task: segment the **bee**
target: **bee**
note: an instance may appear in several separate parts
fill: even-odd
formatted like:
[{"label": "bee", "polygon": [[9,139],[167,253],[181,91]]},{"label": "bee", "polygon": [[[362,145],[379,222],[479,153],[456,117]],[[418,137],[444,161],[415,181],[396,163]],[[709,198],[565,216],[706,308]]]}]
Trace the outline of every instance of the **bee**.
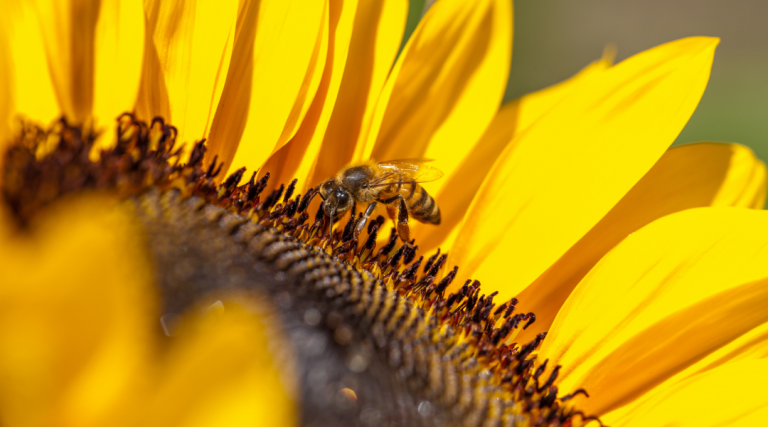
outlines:
[{"label": "bee", "polygon": [[369,204],[362,219],[355,230],[358,234],[379,202],[385,205],[389,216],[395,224],[399,236],[403,242],[410,243],[410,230],[408,223],[410,217],[420,222],[438,225],[441,220],[440,210],[436,202],[424,189],[420,184],[436,180],[444,175],[441,171],[427,164],[432,159],[404,159],[377,163],[372,161],[346,166],[333,177],[320,184],[319,194],[324,201],[324,213],[330,219],[329,234],[330,234],[334,216],[343,214],[352,207],[354,203]]}]

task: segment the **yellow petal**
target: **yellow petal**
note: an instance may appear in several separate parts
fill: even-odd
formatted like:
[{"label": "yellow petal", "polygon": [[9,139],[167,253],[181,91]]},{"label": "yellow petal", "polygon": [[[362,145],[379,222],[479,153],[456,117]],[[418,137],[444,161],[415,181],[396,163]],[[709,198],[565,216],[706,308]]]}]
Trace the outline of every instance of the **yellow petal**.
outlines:
[{"label": "yellow petal", "polygon": [[[180,137],[182,141],[200,140],[206,136],[207,127],[214,115],[216,99],[221,97],[223,85],[218,85],[228,73],[231,59],[238,7],[238,0],[227,1],[202,1],[197,4],[195,28],[191,63],[192,71],[184,89],[188,91],[187,108],[185,122],[176,126],[184,126],[183,131],[180,127]],[[174,119],[175,125],[178,119]]]},{"label": "yellow petal", "polygon": [[[0,19],[0,59],[0,152],[5,152],[5,148],[11,137],[11,120],[14,108],[13,80],[12,71],[13,69],[12,56],[10,49],[8,14],[4,14]],[[0,158],[0,168],[3,168],[3,160]],[[2,183],[2,178],[0,175],[0,186]]]},{"label": "yellow petal", "polygon": [[0,349],[0,405],[3,409],[0,413],[3,425],[106,425],[116,409],[143,379],[140,375],[152,336],[149,322],[155,318],[148,263],[137,238],[137,230],[130,226],[131,217],[116,210],[114,201],[93,197],[66,201],[49,209],[45,217],[32,227],[33,233],[0,242],[0,256],[4,260],[0,273]]},{"label": "yellow petal", "polygon": [[285,141],[280,141],[281,134],[300,92],[315,49],[326,3],[322,1],[305,2],[278,0],[253,1],[242,3],[239,15],[232,61],[217,112],[212,122],[209,140],[209,160],[215,155],[224,163],[223,171],[244,166],[251,170],[257,170]]},{"label": "yellow petal", "polygon": [[138,425],[158,425],[199,426],[214,425],[237,426],[289,426],[296,424],[296,412],[292,399],[284,387],[285,381],[280,378],[275,361],[285,362],[286,354],[270,354],[270,350],[287,353],[287,346],[268,345],[267,333],[276,331],[249,310],[225,301],[223,310],[219,313],[211,313],[203,318],[188,318],[181,326],[178,336],[174,336],[166,360],[159,376],[160,386],[147,411],[148,418]]},{"label": "yellow petal", "polygon": [[643,404],[621,417],[611,414],[600,419],[607,424],[616,427],[651,426],[705,427],[710,426],[750,426],[763,425],[768,414],[768,400],[764,391],[765,384],[768,379],[768,360],[754,360],[730,364],[690,379],[667,389],[657,391]]},{"label": "yellow petal", "polygon": [[296,98],[294,105],[281,134],[277,145],[282,147],[295,136],[312,104],[323,77],[326,63],[328,59],[329,25],[329,5],[326,1],[326,6],[324,12],[314,50],[301,88]]},{"label": "yellow petal", "polygon": [[[459,0],[446,0],[433,4],[406,45],[381,94],[369,128],[364,129],[362,137],[366,145],[356,153],[360,159],[373,158],[381,161],[402,158],[426,157],[437,159],[436,166],[448,174],[454,171],[475,145],[499,108],[507,81],[511,57],[512,25],[511,3],[507,0],[485,0],[474,2]],[[426,187],[434,192],[443,184],[438,181]]]},{"label": "yellow petal", "polygon": [[4,29],[8,38],[8,50],[12,67],[6,70],[13,80],[11,95],[15,104],[15,113],[10,117],[13,121],[17,114],[43,124],[48,124],[61,114],[59,108],[48,67],[43,40],[37,15],[31,2],[6,2],[7,9],[3,12],[7,14]]},{"label": "yellow petal", "polygon": [[436,196],[440,206],[442,218],[440,226],[425,225],[417,222],[412,225],[412,235],[424,251],[431,251],[440,245],[447,252],[458,233],[458,226],[473,198],[476,194],[487,174],[488,168],[508,145],[512,142],[514,136],[522,132],[567,95],[582,80],[596,73],[602,72],[610,66],[613,59],[609,52],[602,59],[591,64],[570,79],[548,88],[527,95],[503,105],[474,148],[454,171],[443,179],[443,184]]},{"label": "yellow petal", "polygon": [[104,142],[109,143],[114,139],[116,122],[115,118],[124,112],[132,110],[137,98],[144,47],[145,21],[141,0],[120,0],[102,2],[96,29],[93,114],[99,124],[111,129],[103,133],[107,138]]},{"label": "yellow petal", "polygon": [[[208,144],[208,151],[212,160],[216,155],[230,159],[233,157],[247,117],[247,107],[250,101],[253,66],[253,45],[256,32],[256,23],[261,3],[257,1],[244,1],[239,4],[235,28],[230,30],[230,35],[217,74],[214,96],[205,131],[209,139]],[[230,154],[225,155],[221,152],[225,147]],[[215,142],[210,141],[211,135]],[[230,141],[228,145],[223,142]]]},{"label": "yellow petal", "polygon": [[311,179],[323,140],[339,91],[349,50],[350,42],[358,0],[333,0],[329,2],[328,29],[328,49],[325,69],[316,95],[299,129],[290,141],[270,159],[263,169],[270,172],[275,179],[274,183],[290,181],[294,177],[306,188],[311,185]]},{"label": "yellow petal", "polygon": [[[238,2],[234,0],[211,2],[189,0],[177,2],[145,2],[148,31],[151,35],[155,53],[151,49],[146,53],[143,79],[137,107],[137,111],[142,119],[149,120],[156,116],[161,115],[179,129],[179,140],[188,144],[204,138],[211,111],[212,101],[216,96],[219,75],[228,70],[228,63],[221,58],[229,58],[228,51],[232,49],[232,44],[228,42],[236,21]],[[166,102],[163,91],[168,94]]]},{"label": "yellow petal", "polygon": [[518,307],[522,312],[536,312],[536,323],[518,336],[521,341],[530,340],[538,333],[547,331],[560,308],[574,288],[601,257],[628,235],[660,217],[686,209],[709,206],[736,206],[752,208],[762,208],[765,197],[765,165],[757,159],[749,148],[734,144],[699,143],[675,147],[667,151],[653,168],[632,188],[606,216],[533,283],[517,296],[520,301]]},{"label": "yellow petal", "polygon": [[322,181],[333,175],[343,166],[359,157],[355,155],[358,140],[363,123],[369,121],[374,107],[397,54],[403,34],[408,11],[408,2],[404,0],[389,1],[374,0],[361,2],[356,13],[349,51],[340,89],[319,155],[312,182]]},{"label": "yellow petal", "polygon": [[666,44],[637,55],[603,72],[588,78],[512,143],[500,156],[472,202],[451,253],[448,265],[461,265],[464,275],[470,275],[500,292],[499,298],[506,299],[516,294],[533,281],[595,225],[653,165],[677,136],[694,110],[706,86],[717,38],[690,38]]},{"label": "yellow petal", "polygon": [[601,260],[579,284],[558,313],[539,355],[541,360],[550,359],[550,366],[563,365],[557,385],[565,392],[586,387],[591,397],[578,403],[586,412],[602,414],[630,402],[660,383],[752,329],[768,321],[768,311],[763,309],[768,301],[768,212],[738,208],[696,208],[663,217],[629,236]]},{"label": "yellow petal", "polygon": [[[287,143],[269,157],[267,161],[261,167],[261,176],[268,172],[272,175],[267,189],[269,189],[292,180],[298,169],[302,169],[306,171],[311,171],[314,164],[314,159],[305,158],[305,153],[309,146],[311,139],[301,136],[294,142],[293,138],[302,126],[306,115],[315,103],[314,96],[319,88],[320,83],[324,82],[325,68],[326,61],[329,59],[328,46],[330,35],[330,4],[328,3],[323,18],[323,22],[313,58],[302,88],[302,92],[307,91],[304,95],[297,98],[297,105],[300,105],[301,109],[294,108],[292,114],[283,130],[282,137],[291,134]],[[315,123],[318,107],[316,106],[313,112],[313,117],[308,118],[308,122]],[[305,189],[311,186],[311,182],[303,182],[300,187]],[[312,97],[306,97],[311,93]]]},{"label": "yellow petal", "polygon": [[[154,41],[154,35],[157,24],[158,7],[155,1],[145,1],[145,27],[144,44],[141,77],[138,94],[134,110],[139,119],[149,121],[156,117],[162,117],[167,121],[171,121],[171,110],[168,90],[165,80],[163,65]],[[176,13],[174,21],[174,25],[179,25],[179,21],[183,18],[188,22],[192,20],[181,13]],[[178,1],[177,6],[181,7],[185,4]]]},{"label": "yellow petal", "polygon": [[34,6],[38,16],[46,53],[49,71],[60,109],[68,119],[81,124],[92,113],[93,101],[95,50],[95,33],[101,5],[99,0],[36,0]]},{"label": "yellow petal", "polygon": [[541,117],[561,101],[580,83],[589,78],[600,79],[595,76],[603,72],[612,66],[614,62],[616,52],[614,46],[608,45],[604,50],[602,58],[588,65],[577,74],[565,81],[531,94],[526,95],[511,103],[519,103],[519,112],[515,120],[515,134],[521,133],[536,122]]},{"label": "yellow petal", "polygon": [[710,205],[714,206],[741,206],[756,209],[763,209],[766,202],[766,171],[765,164],[754,156],[753,152],[747,147],[732,145],[739,148],[734,150],[729,167],[729,172],[723,185],[722,191],[718,192]]},{"label": "yellow petal", "polygon": [[717,370],[747,361],[765,359],[768,355],[768,322],[758,326],[722,347],[648,391],[636,400],[607,414],[602,420],[611,425],[623,425],[627,420],[628,415],[634,414],[639,408],[647,405],[650,399],[654,399],[658,396],[665,396],[668,391],[693,378],[702,375],[707,375],[713,370]]}]

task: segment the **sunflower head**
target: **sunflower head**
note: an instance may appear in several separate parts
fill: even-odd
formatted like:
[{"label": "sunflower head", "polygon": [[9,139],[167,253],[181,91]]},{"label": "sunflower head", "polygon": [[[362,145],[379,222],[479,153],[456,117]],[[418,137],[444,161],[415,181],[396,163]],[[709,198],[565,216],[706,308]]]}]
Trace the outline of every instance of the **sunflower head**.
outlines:
[{"label": "sunflower head", "polygon": [[[215,161],[203,170],[204,142],[196,143],[186,163],[180,161],[182,150],[176,146],[176,129],[159,119],[147,125],[128,114],[120,116],[115,147],[100,151],[98,163],[89,159],[96,136],[62,119],[47,131],[35,128],[23,134],[7,153],[4,192],[15,218],[24,225],[54,201],[68,194],[97,189],[116,191],[129,205],[147,233],[163,295],[165,332],[174,331],[170,319],[207,295],[246,287],[277,295],[287,292],[292,303],[282,305],[284,316],[296,316],[315,327],[325,323],[356,381],[385,382],[383,375],[366,372],[381,347],[402,383],[389,386],[422,398],[411,407],[414,412],[438,416],[444,407],[456,407],[468,419],[484,419],[485,405],[477,406],[476,401],[502,400],[492,418],[520,417],[531,422],[538,419],[561,424],[572,419],[575,413],[562,404],[570,397],[560,398],[554,385],[558,370],[541,379],[547,364],[536,365],[532,356],[546,334],[541,334],[522,347],[511,343],[512,338],[535,321],[534,313],[515,314],[516,299],[500,304],[493,302],[497,294],[483,295],[478,281],[468,281],[455,293],[446,292],[456,277],[458,266],[444,274],[447,256],[438,251],[427,258],[417,256],[418,246],[398,243],[398,233],[393,228],[386,243],[377,248],[377,234],[385,222],[383,217],[372,218],[367,227],[348,199],[349,206],[337,206],[337,211],[353,210],[346,225],[335,227],[325,207],[340,188],[324,185],[294,196],[296,180],[260,199],[268,178],[241,183],[245,169],[237,170],[217,184],[213,180],[219,172]],[[308,208],[317,193],[325,197],[311,223]],[[478,384],[461,378],[480,375],[490,365],[492,374]],[[219,277],[211,283],[201,272],[209,266],[218,270]],[[319,369],[317,360],[303,360],[305,370]],[[257,274],[243,272],[243,263],[255,263]],[[40,156],[40,140],[52,145],[50,151]],[[387,399],[378,392],[359,399]],[[343,398],[358,400],[352,388]],[[247,247],[247,259],[234,254]],[[311,402],[307,411],[321,411]],[[307,307],[302,315],[296,306]],[[292,326],[303,332],[307,326]]]},{"label": "sunflower head", "polygon": [[[615,65],[606,56],[564,83],[501,105],[511,55],[512,13],[509,0],[442,0],[433,5],[404,44],[407,1],[152,1],[43,1],[14,5],[0,32],[0,87],[0,139],[3,145],[0,247],[12,267],[0,270],[3,286],[0,340],[14,351],[0,357],[0,372],[15,380],[0,385],[0,405],[7,424],[155,424],[458,425],[575,426],[607,420],[677,420],[658,411],[663,396],[687,396],[689,384],[716,384],[740,368],[716,369],[760,337],[764,317],[755,314],[724,323],[725,314],[763,302],[764,243],[744,230],[765,228],[759,213],[745,211],[765,201],[765,166],[738,145],[700,144],[666,150],[692,113],[704,89],[717,40],[697,37],[668,43]],[[444,180],[389,180],[373,192],[361,172],[432,157]],[[719,260],[731,252],[748,259],[740,269]],[[717,325],[716,339],[705,339],[702,325]],[[707,206],[736,206],[743,209],[690,210]],[[684,236],[682,245],[670,245],[667,236]],[[714,224],[699,234],[689,224]],[[683,351],[669,351],[677,341],[686,342]],[[724,294],[732,304],[711,303]]]}]

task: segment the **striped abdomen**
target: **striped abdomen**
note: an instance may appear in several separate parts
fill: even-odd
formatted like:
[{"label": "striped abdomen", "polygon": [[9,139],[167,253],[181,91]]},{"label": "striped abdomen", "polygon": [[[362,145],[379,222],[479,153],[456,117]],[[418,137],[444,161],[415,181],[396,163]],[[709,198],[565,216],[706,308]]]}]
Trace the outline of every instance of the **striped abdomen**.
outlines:
[{"label": "striped abdomen", "polygon": [[402,196],[405,201],[409,215],[417,221],[438,225],[441,221],[441,216],[439,208],[436,202],[426,191],[422,186],[414,182],[407,182],[392,185],[380,194],[379,201],[388,204],[396,201],[398,195]]}]

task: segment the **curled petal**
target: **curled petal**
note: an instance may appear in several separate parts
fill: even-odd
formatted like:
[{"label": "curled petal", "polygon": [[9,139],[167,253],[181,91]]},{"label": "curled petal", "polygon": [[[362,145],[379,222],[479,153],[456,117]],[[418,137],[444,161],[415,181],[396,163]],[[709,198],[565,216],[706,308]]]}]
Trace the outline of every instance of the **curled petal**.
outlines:
[{"label": "curled petal", "polygon": [[116,133],[113,129],[116,125],[115,118],[124,112],[132,109],[137,99],[144,47],[145,21],[141,0],[117,0],[102,2],[96,29],[93,93],[93,115],[100,125],[112,128],[102,134],[111,139]]},{"label": "curled petal", "polygon": [[209,138],[209,160],[216,154],[224,166],[224,170],[245,166],[252,171],[260,168],[270,155],[287,142],[280,137],[299,97],[315,51],[326,5],[323,1],[304,2],[296,1],[252,0],[242,2],[238,16],[232,60],[216,113],[212,123]]},{"label": "curled petal", "polygon": [[362,147],[357,144],[363,124],[370,121],[377,100],[395,59],[402,37],[408,11],[408,2],[404,0],[389,1],[383,0],[359,2],[354,24],[347,60],[338,95],[319,155],[312,182],[319,182],[333,175],[343,166],[359,158],[363,154],[355,155]]},{"label": "curled petal", "polygon": [[270,159],[263,168],[277,178],[276,182],[287,182],[295,177],[307,187],[312,185],[311,179],[323,141],[324,137],[339,91],[348,54],[358,0],[330,0],[327,18],[327,56],[321,80],[314,99],[300,126],[290,141]]},{"label": "curled petal", "polygon": [[96,28],[100,13],[101,0],[35,0],[34,5],[39,21],[44,42],[49,71],[60,109],[68,119],[81,124],[92,113],[93,101],[95,50],[95,42]]},{"label": "curled petal", "polygon": [[6,2],[2,22],[3,26],[2,33],[6,41],[5,45],[9,66],[3,67],[6,78],[11,81],[7,95],[2,98],[13,99],[14,107],[10,117],[12,121],[16,114],[44,124],[49,123],[61,114],[57,99],[57,94],[50,74],[44,39],[40,30],[40,23],[34,4],[30,2]]},{"label": "curled petal", "polygon": [[140,117],[146,120],[161,116],[173,123],[180,130],[179,141],[192,142],[204,138],[214,100],[218,94],[217,86],[220,75],[228,70],[228,52],[232,50],[230,36],[234,31],[238,2],[234,0],[219,2],[198,2],[193,0],[175,2],[165,2],[145,1],[148,41],[145,45],[144,67],[140,92],[136,110]]}]

